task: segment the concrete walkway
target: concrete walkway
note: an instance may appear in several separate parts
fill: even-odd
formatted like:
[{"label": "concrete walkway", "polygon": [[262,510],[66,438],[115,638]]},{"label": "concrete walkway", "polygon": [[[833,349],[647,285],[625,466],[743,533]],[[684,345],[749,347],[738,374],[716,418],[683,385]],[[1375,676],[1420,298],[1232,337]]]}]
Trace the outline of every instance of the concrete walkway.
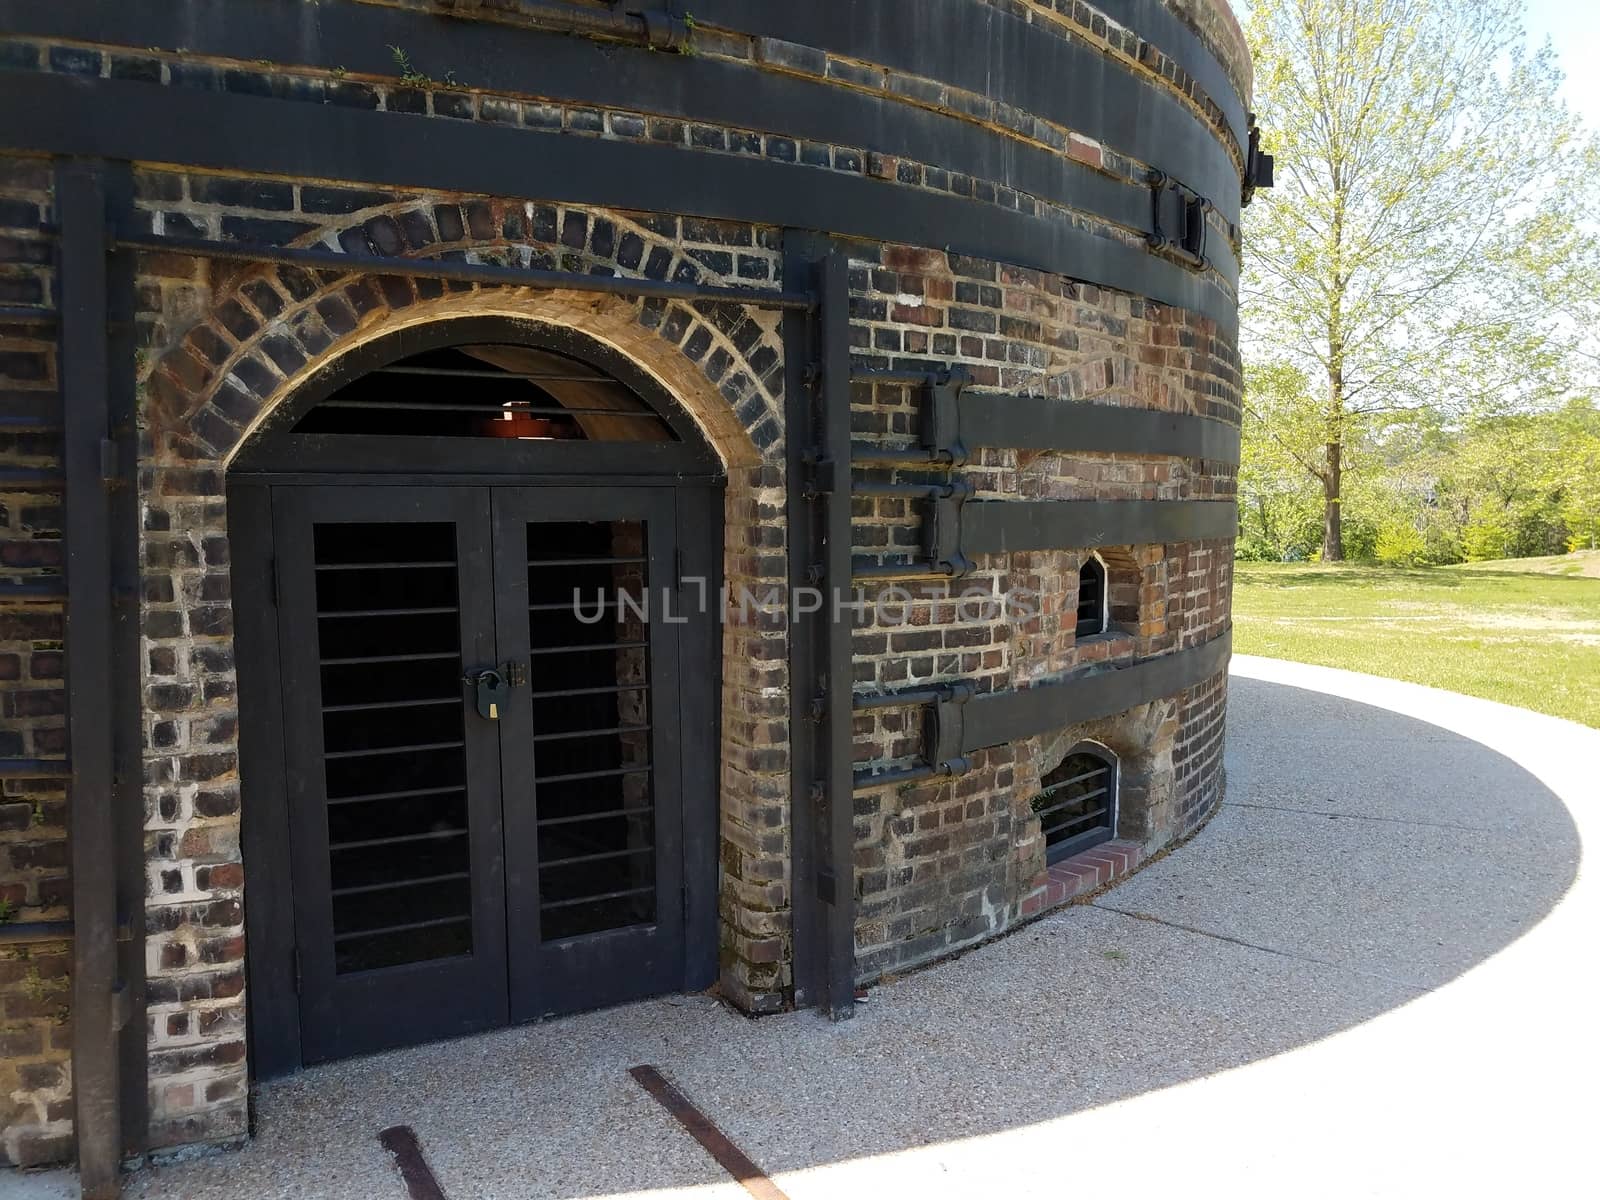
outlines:
[{"label": "concrete walkway", "polygon": [[[665,1196],[722,1200],[747,1194],[627,1076],[628,1066],[655,1063],[795,1200],[864,1196],[1059,1197],[1091,1193],[1298,1197],[1573,1194],[1595,1187],[1597,884],[1579,873],[1583,834],[1600,832],[1600,731],[1461,696],[1320,668],[1238,657],[1233,666],[1227,805],[1193,842],[1094,902],[1056,913],[991,946],[874,991],[853,1021],[833,1026],[806,1013],[749,1021],[698,997],[666,1000],[321,1068],[262,1089],[258,1138],[244,1151],[143,1171],[128,1189],[136,1198],[404,1200],[405,1191],[374,1135],[387,1124],[411,1124],[450,1200]],[[0,1179],[0,1194],[71,1195],[59,1176]]]}]

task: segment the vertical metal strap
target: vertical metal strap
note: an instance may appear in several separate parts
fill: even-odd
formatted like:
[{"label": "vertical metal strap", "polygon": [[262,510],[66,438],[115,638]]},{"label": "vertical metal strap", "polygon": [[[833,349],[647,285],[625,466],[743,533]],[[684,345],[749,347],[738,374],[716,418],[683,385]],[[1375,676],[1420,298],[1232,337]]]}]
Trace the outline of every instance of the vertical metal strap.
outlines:
[{"label": "vertical metal strap", "polygon": [[[142,1153],[149,1142],[148,1056],[145,1023],[146,990],[143,924],[146,885],[141,702],[140,582],[136,352],[136,255],[111,247],[107,283],[107,415],[115,476],[109,479],[110,558],[113,598],[113,804],[117,850],[118,971],[125,1019],[121,1034],[121,1088],[122,1146],[124,1155]],[[109,229],[126,229],[133,206],[132,164],[119,161],[102,164]]]},{"label": "vertical metal strap", "polygon": [[103,468],[110,453],[107,278],[109,246],[105,184],[99,163],[73,161],[58,168],[55,197],[60,229],[60,379],[64,417],[65,541],[68,597],[65,633],[68,729],[72,767],[68,788],[74,933],[71,1016],[75,1128],[82,1195],[93,1198],[116,1196],[121,1146],[118,1016],[116,843],[113,799],[113,635],[110,506]]},{"label": "vertical metal strap", "polygon": [[822,259],[819,282],[819,354],[815,396],[822,462],[830,468],[819,482],[822,511],[820,556],[827,609],[823,623],[822,692],[824,706],[817,769],[821,787],[818,821],[826,877],[833,885],[824,892],[826,989],[823,1005],[834,1020],[850,1017],[854,1004],[854,927],[855,913],[853,777],[852,764],[853,687],[850,450],[850,366],[848,260],[836,249]]},{"label": "vertical metal strap", "polygon": [[[813,389],[817,336],[815,311],[789,311],[782,315],[785,363],[786,505],[789,564],[789,649],[791,910],[794,1004],[803,1008],[823,1004],[826,975],[822,910],[817,883],[819,840],[815,835],[818,732],[817,667],[820,615],[795,602],[805,589],[815,588],[816,505],[808,495],[810,463],[815,458]],[[815,289],[819,236],[799,230],[784,230],[783,286]]]}]

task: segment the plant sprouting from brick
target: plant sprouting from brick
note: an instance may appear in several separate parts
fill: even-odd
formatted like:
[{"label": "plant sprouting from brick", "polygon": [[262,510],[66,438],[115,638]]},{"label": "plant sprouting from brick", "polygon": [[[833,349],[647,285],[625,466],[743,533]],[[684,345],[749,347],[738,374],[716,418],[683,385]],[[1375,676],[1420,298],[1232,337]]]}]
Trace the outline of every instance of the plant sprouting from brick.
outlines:
[{"label": "plant sprouting from brick", "polygon": [[401,72],[401,82],[409,86],[420,87],[433,87],[456,90],[464,90],[467,86],[457,79],[453,70],[447,70],[442,79],[436,80],[416,68],[406,50],[399,45],[388,45],[392,60]]},{"label": "plant sprouting from brick", "polygon": [[9,899],[0,898],[0,924],[5,924],[13,922],[16,918],[17,913],[17,909]]},{"label": "plant sprouting from brick", "polygon": [[61,986],[60,982],[53,984],[45,980],[39,971],[37,966],[31,966],[22,980],[22,991],[31,1000],[35,1002],[42,1002],[55,991],[59,990]]},{"label": "plant sprouting from brick", "polygon": [[415,69],[407,51],[402,46],[390,44],[388,48],[392,59],[401,72],[401,82],[413,86],[426,86],[432,83],[431,78]]},{"label": "plant sprouting from brick", "polygon": [[348,73],[347,68],[341,64],[332,69],[331,74],[336,79],[343,79]]}]

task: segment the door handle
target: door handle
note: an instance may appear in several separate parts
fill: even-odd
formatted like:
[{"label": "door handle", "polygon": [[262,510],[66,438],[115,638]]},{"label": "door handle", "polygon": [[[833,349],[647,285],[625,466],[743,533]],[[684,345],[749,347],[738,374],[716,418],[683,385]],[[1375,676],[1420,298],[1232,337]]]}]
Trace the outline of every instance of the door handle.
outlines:
[{"label": "door handle", "polygon": [[491,668],[465,674],[463,681],[475,689],[476,708],[480,716],[488,720],[498,720],[500,706],[504,701],[509,688],[506,678],[499,670]]}]

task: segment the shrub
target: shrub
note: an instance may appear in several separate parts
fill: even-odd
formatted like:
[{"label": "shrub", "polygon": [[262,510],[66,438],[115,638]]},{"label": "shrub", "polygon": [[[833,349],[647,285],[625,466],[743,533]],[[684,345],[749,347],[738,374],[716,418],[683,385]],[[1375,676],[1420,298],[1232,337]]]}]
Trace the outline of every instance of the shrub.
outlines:
[{"label": "shrub", "polygon": [[1425,536],[1409,522],[1391,518],[1385,520],[1379,525],[1374,542],[1374,556],[1381,564],[1393,566],[1416,566],[1423,558],[1427,549]]}]

